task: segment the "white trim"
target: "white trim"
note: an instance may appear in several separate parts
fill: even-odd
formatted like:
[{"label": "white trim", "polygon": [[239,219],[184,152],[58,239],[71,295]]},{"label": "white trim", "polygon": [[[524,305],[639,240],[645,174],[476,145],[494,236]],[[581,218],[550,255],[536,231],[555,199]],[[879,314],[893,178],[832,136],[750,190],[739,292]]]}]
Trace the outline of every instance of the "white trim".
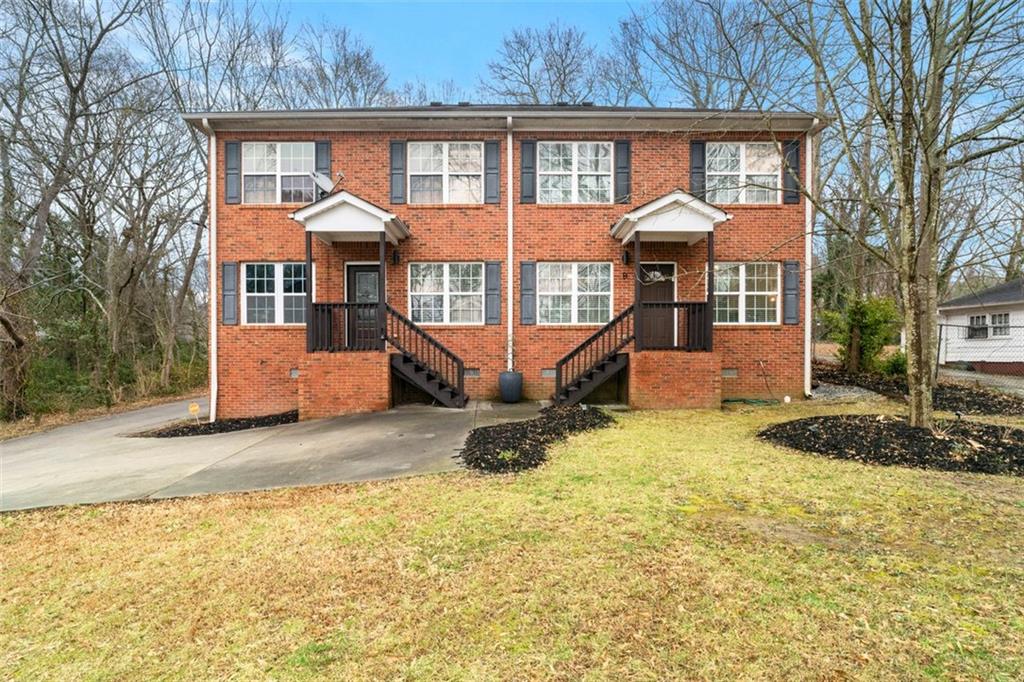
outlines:
[{"label": "white trim", "polygon": [[510,115],[506,122],[506,204],[506,267],[505,271],[506,293],[506,371],[513,372],[514,362],[514,335],[513,312],[514,299],[513,284],[514,251],[513,172],[513,160],[512,156],[513,142],[513,121]]},{"label": "white trim", "polygon": [[[448,327],[475,327],[484,326],[486,322],[486,263],[482,261],[412,261],[407,264],[407,303],[408,318],[421,327],[443,326]],[[449,290],[450,275],[449,270],[451,265],[479,265],[481,269],[481,289],[479,293],[481,304],[481,317],[480,322],[450,322],[450,316],[451,311],[450,300],[451,295],[476,296],[476,292],[453,292]],[[416,295],[439,295],[443,296],[442,309],[442,322],[420,322],[413,319],[412,297],[411,266],[415,265],[442,265],[442,292],[416,292]]]},{"label": "white trim", "polygon": [[218,285],[218,272],[220,265],[217,260],[217,169],[216,158],[218,150],[216,132],[210,128],[205,117],[201,125],[208,131],[209,139],[208,154],[210,205],[209,223],[210,283],[209,289],[210,331],[210,405],[209,422],[213,423],[216,419],[217,403],[219,385],[218,378],[218,309],[217,301],[219,296]]},{"label": "white trim", "polygon": [[[751,261],[747,262],[721,261],[715,261],[713,266],[724,268],[735,266],[740,267],[739,278],[739,289],[735,292],[712,292],[712,304],[710,312],[714,326],[732,327],[751,326],[782,326],[782,288],[783,268],[781,263],[776,261]],[[751,265],[764,265],[775,265],[777,274],[775,292],[776,300],[776,320],[772,322],[751,322],[745,320],[746,296],[771,295],[773,292],[746,292],[746,266]],[[738,301],[738,322],[718,322],[716,316],[715,304],[717,295],[725,295],[736,296]],[[716,285],[720,281],[716,272],[715,281]]]},{"label": "white trim", "polygon": [[[254,206],[263,206],[284,204],[288,205],[303,202],[283,202],[280,197],[283,191],[282,178],[287,177],[311,177],[311,172],[316,172],[316,145],[315,141],[291,140],[241,140],[239,159],[240,165],[239,175],[240,181],[241,205]],[[312,145],[313,151],[312,161],[313,167],[308,171],[282,173],[281,168],[281,161],[280,146],[284,144]],[[255,144],[275,145],[276,167],[274,172],[252,172],[248,173],[244,172],[245,158],[245,146]],[[245,202],[245,179],[246,175],[253,176],[268,176],[273,175],[275,179],[275,202]],[[316,183],[314,180],[312,191],[315,200],[317,189]]]},{"label": "white trim", "polygon": [[[379,260],[374,260],[370,261],[344,261],[344,276],[342,284],[342,301],[347,303],[348,268],[351,266],[376,266],[379,268],[381,264]],[[387,302],[386,279],[386,271],[385,274],[385,303]]]},{"label": "white trim", "polygon": [[[484,141],[468,140],[452,140],[448,141],[434,140],[408,140],[406,144],[406,189],[409,206],[453,205],[455,206],[464,205],[472,206],[485,204],[485,145]],[[469,176],[474,174],[460,172],[452,173],[449,167],[449,149],[451,144],[474,144],[480,147],[480,200],[476,202],[454,202],[450,200],[450,175]],[[422,144],[426,145],[437,144],[443,145],[442,154],[442,170],[438,172],[412,172],[411,167],[411,158],[410,147],[414,144]],[[412,201],[411,179],[414,175],[427,177],[440,175],[442,179],[442,200],[438,202],[416,202]]]},{"label": "white trim", "polygon": [[[737,177],[740,200],[735,202],[722,202],[728,205],[761,206],[781,205],[783,202],[782,173],[784,165],[782,148],[778,143],[770,141],[742,141],[716,140],[707,142],[707,146],[716,145],[738,145],[740,149],[739,166],[739,171],[735,173],[705,170],[705,177],[718,176]],[[760,202],[745,201],[748,187],[747,176],[752,175],[769,175],[765,173],[749,173],[746,166],[747,162],[747,148],[751,145],[774,145],[778,156],[779,168],[776,172],[776,201]],[[766,189],[762,187],[754,187],[754,189]],[[708,188],[707,193],[714,191]],[[704,159],[707,160],[707,152]]]},{"label": "white trim", "polygon": [[1024,299],[1017,299],[1019,300],[1004,301],[985,303],[964,304],[952,306],[941,306],[937,308],[938,312],[968,310],[976,308],[982,310],[991,310],[989,309],[1010,306],[1012,307],[1024,304]]},{"label": "white trim", "polygon": [[[614,275],[615,265],[613,261],[565,261],[545,260],[536,262],[537,267],[536,306],[536,325],[543,327],[600,327],[608,323],[615,315],[614,283],[615,279]],[[609,289],[607,293],[609,300],[609,319],[602,322],[578,322],[578,299],[581,294],[577,288],[578,272],[578,265],[595,265],[593,264],[609,265]],[[539,269],[541,265],[571,265],[572,290],[566,294],[566,292],[542,292],[540,288],[540,273]],[[570,322],[542,322],[540,316],[540,298],[542,296],[562,296],[567,295],[571,296]],[[582,292],[582,295],[607,295],[603,292]]]},{"label": "white trim", "polygon": [[[614,204],[615,152],[615,141],[597,140],[538,140],[536,152],[536,172],[537,176],[536,195],[536,204],[547,206],[589,205],[595,206]],[[567,144],[571,146],[572,153],[571,168],[569,172],[571,197],[569,202],[547,202],[541,201],[541,186],[540,177],[545,176],[563,176],[568,174],[564,171],[542,171],[540,167],[541,145],[558,145]],[[578,146],[583,144],[594,144],[607,145],[609,149],[609,170],[607,174],[603,173],[582,172],[578,170]],[[579,189],[578,182],[580,174],[585,175],[607,175],[609,179],[608,201],[579,201]]]},{"label": "white trim", "polygon": [[[242,315],[240,321],[240,326],[253,327],[304,327],[307,322],[284,322],[284,300],[286,296],[305,298],[305,293],[299,294],[285,294],[283,285],[284,275],[284,265],[300,265],[305,266],[305,260],[299,261],[286,260],[280,261],[255,260],[239,262],[239,296]],[[245,269],[247,265],[273,265],[274,299],[274,312],[275,322],[248,322],[247,296],[251,295],[245,291],[246,279]],[[312,272],[306,275],[306,286],[311,288],[312,299],[316,302],[316,262],[312,266]],[[250,294],[254,296],[267,296],[270,294]]]},{"label": "white trim", "polygon": [[[812,297],[813,277],[812,267],[813,261],[813,238],[814,206],[808,197],[804,195],[803,199],[805,206],[804,272],[803,283],[804,305],[804,393],[806,397],[810,397],[812,389],[812,343],[813,321]],[[807,134],[805,138],[805,182],[808,194],[813,193],[814,174],[813,159],[813,145],[818,136]]]},{"label": "white trim", "polygon": [[[672,275],[673,289],[673,302],[679,302],[679,295],[678,264],[674,261],[641,261],[640,266],[642,268],[647,265],[671,265],[673,269]],[[673,310],[674,317],[673,336],[673,345],[678,347],[678,340],[679,322],[678,318],[679,312],[678,308]],[[637,282],[636,286],[640,286],[639,282]],[[643,302],[641,295],[641,303]]]},{"label": "white trim", "polygon": [[[709,232],[713,232],[716,226],[732,218],[731,214],[680,189],[676,189],[624,214],[610,229],[611,236],[621,240],[624,245],[632,239],[641,221],[657,216],[674,208],[685,208],[708,220],[711,225],[699,226],[680,226],[681,229],[669,231],[663,228],[654,230],[654,234],[661,234],[664,240],[685,241],[681,235],[691,235],[698,241],[697,237],[703,238]],[[680,239],[669,239],[674,236]],[[645,227],[644,231],[651,231]]]},{"label": "white trim", "polygon": [[[407,238],[410,234],[409,228],[398,216],[370,203],[351,193],[343,190],[298,209],[288,214],[289,218],[303,225],[307,232],[311,232],[324,241],[329,242],[349,236],[354,236],[361,241],[375,241],[379,232],[384,232],[388,241],[396,245],[401,240]],[[346,224],[309,226],[307,222],[343,205],[349,205],[375,219],[380,221],[380,227],[361,231],[346,230]]]}]

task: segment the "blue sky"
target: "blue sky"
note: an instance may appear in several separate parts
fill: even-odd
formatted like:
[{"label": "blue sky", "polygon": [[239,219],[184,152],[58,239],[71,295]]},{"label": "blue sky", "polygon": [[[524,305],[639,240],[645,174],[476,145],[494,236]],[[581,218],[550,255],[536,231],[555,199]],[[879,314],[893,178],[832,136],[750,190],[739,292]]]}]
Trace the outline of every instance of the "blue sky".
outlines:
[{"label": "blue sky", "polygon": [[377,58],[389,70],[391,84],[395,86],[418,78],[429,84],[451,79],[472,95],[479,76],[485,73],[487,62],[492,59],[503,35],[515,27],[530,26],[540,28],[555,20],[575,25],[584,31],[593,44],[604,48],[620,17],[628,15],[632,3],[614,0],[582,2],[347,2],[283,0],[281,10],[288,13],[293,24],[329,19],[333,23],[347,26],[373,47]]}]

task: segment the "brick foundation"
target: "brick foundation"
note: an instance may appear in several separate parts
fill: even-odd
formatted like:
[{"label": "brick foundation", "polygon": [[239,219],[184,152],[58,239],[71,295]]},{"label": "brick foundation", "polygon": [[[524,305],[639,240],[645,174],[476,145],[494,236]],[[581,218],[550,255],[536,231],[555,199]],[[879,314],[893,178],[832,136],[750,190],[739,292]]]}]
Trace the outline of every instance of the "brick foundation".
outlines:
[{"label": "brick foundation", "polygon": [[391,404],[389,354],[382,352],[344,352],[340,353],[319,353],[307,354],[301,363],[298,384],[298,401],[299,415],[302,420],[349,414],[387,410]]},{"label": "brick foundation", "polygon": [[632,409],[719,408],[722,399],[721,356],[714,352],[644,351],[630,354],[629,373],[629,404]]}]

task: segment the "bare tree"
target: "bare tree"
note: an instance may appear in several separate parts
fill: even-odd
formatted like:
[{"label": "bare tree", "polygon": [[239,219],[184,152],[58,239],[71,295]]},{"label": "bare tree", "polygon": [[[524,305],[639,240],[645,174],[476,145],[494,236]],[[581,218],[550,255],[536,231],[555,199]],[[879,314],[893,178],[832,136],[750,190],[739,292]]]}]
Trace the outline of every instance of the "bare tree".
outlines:
[{"label": "bare tree", "polygon": [[[374,58],[373,50],[346,28],[335,26],[306,26],[300,33],[297,46],[300,55],[292,69],[296,76],[283,84],[293,94],[283,93],[278,98],[290,104],[321,108],[368,107],[385,104],[389,99],[387,70]],[[297,102],[291,101],[297,93],[302,98]]]}]

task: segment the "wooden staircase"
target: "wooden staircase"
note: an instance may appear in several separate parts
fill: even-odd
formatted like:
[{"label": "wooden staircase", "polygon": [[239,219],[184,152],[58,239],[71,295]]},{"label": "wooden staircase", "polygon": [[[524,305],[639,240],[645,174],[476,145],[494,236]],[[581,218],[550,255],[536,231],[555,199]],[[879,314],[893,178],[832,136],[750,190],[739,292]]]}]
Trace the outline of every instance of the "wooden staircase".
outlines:
[{"label": "wooden staircase", "polygon": [[571,351],[556,364],[556,388],[552,400],[559,405],[571,405],[577,403],[629,365],[629,355],[621,352],[635,338],[634,319],[634,306],[630,305],[604,326]]},{"label": "wooden staircase", "polygon": [[392,373],[405,381],[422,390],[443,405],[453,408],[464,408],[469,398],[464,389],[464,364],[460,358],[410,320],[390,306],[386,305],[385,339],[399,352],[391,355],[390,364]]}]

